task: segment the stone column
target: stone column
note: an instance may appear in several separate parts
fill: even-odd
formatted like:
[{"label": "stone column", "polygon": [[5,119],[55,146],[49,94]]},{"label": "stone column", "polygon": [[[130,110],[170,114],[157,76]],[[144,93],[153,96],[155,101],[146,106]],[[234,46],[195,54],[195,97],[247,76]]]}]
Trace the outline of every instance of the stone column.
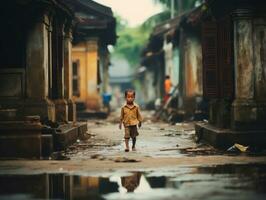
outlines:
[{"label": "stone column", "polygon": [[86,105],[87,109],[96,110],[94,111],[99,111],[100,107],[100,98],[98,90],[98,86],[97,81],[98,81],[97,77],[98,65],[99,49],[98,42],[98,38],[89,38],[86,42],[86,58],[85,56],[86,78]]},{"label": "stone column", "polygon": [[252,129],[257,119],[257,112],[256,103],[254,100],[254,66],[253,59],[254,61],[253,48],[253,42],[252,11],[248,9],[238,9],[233,12],[234,32],[234,57],[235,79],[235,100],[232,106],[232,128],[239,130],[243,129],[244,130]]},{"label": "stone column", "polygon": [[70,29],[71,28],[66,28],[65,32],[64,43],[64,87],[64,97],[67,101],[68,107],[68,120],[71,121],[75,122],[76,120],[76,105],[72,98],[73,96],[73,91],[72,80],[73,76],[72,71],[72,33]]},{"label": "stone column", "polygon": [[109,68],[110,56],[106,45],[102,45],[101,48],[100,55],[100,59],[101,65],[100,67],[102,71],[101,70],[102,74],[102,80],[101,93],[109,92],[106,90],[108,90],[109,82]]},{"label": "stone column", "polygon": [[53,103],[48,98],[48,38],[49,20],[48,16],[44,15],[38,19],[38,20],[34,25],[28,36],[26,51],[27,52],[26,61],[26,98],[24,107],[24,111],[23,111],[25,115],[39,115],[42,119],[55,120],[55,108]]},{"label": "stone column", "polygon": [[58,62],[54,62],[54,69],[55,75],[54,73],[56,84],[54,98],[55,109],[56,115],[56,121],[59,122],[67,122],[68,120],[68,106],[67,102],[64,98],[64,23],[62,19],[55,25],[58,26],[53,28],[56,29],[56,41],[51,45],[58,45],[54,48],[57,52],[52,55],[56,57],[54,59]]}]

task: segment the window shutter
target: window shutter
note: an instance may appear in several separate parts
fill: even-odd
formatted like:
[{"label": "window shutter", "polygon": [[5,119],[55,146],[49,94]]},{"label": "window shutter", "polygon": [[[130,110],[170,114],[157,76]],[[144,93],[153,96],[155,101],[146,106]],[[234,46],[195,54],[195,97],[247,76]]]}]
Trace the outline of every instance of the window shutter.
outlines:
[{"label": "window shutter", "polygon": [[218,66],[219,64],[220,84],[220,92],[221,92],[220,96],[223,98],[232,98],[234,93],[234,89],[233,70],[232,48],[231,31],[231,24],[230,17],[227,17],[219,21],[218,36],[218,44],[219,46],[218,51],[219,59]]},{"label": "window shutter", "polygon": [[216,22],[207,21],[209,22],[204,22],[202,26],[202,39],[203,67],[203,93],[204,97],[208,99],[213,98],[218,98],[219,94],[218,81],[219,81],[218,72],[218,68],[217,64],[218,60],[217,55],[217,26]]}]

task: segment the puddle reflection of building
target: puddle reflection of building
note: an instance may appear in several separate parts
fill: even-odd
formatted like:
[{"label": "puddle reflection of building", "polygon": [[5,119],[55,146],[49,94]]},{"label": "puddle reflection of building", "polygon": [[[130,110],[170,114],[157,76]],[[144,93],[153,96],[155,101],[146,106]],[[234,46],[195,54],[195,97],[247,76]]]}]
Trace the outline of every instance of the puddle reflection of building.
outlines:
[{"label": "puddle reflection of building", "polygon": [[75,199],[83,199],[87,198],[92,199],[102,199],[101,196],[101,195],[115,192],[118,192],[118,184],[113,182],[109,181],[109,178],[99,177],[74,176],[73,194],[74,194]]},{"label": "puddle reflection of building", "polygon": [[104,194],[118,192],[118,184],[110,181],[109,178],[97,177],[75,176],[64,174],[48,174],[26,175],[0,175],[0,200],[3,196],[8,198],[14,196],[19,195],[22,197],[19,199],[66,199],[70,200],[75,199],[89,199],[100,200],[102,199],[101,195]]},{"label": "puddle reflection of building", "polygon": [[86,199],[102,200],[104,195],[112,194],[131,195],[126,193],[134,192],[136,194],[153,193],[153,189],[171,187],[169,180],[165,177],[148,177],[140,172],[131,172],[131,173],[123,176],[119,175],[115,175],[110,177],[95,177],[72,175],[62,173],[56,174],[21,175],[0,175],[0,200],[2,196],[9,197],[14,195],[21,194],[25,196],[25,199],[65,199],[71,200],[77,199],[81,200]]}]

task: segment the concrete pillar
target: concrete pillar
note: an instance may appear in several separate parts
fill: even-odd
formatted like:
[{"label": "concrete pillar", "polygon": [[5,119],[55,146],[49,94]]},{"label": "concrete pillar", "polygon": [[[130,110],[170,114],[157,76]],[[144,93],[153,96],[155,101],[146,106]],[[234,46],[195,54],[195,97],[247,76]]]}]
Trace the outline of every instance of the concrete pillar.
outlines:
[{"label": "concrete pillar", "polygon": [[100,81],[102,81],[101,85],[102,85],[101,89],[101,93],[103,93],[108,92],[109,82],[109,68],[110,56],[107,48],[104,44],[102,47],[102,49],[100,53],[100,61],[102,76],[102,80]]},{"label": "concrete pillar", "polygon": [[67,101],[68,107],[68,120],[71,121],[75,122],[76,120],[76,105],[72,98],[73,94],[72,77],[73,79],[72,70],[72,53],[71,55],[72,49],[72,33],[70,29],[68,29],[67,31],[66,29],[64,40],[64,75],[64,97]]},{"label": "concrete pillar", "polygon": [[98,38],[90,38],[90,39],[86,41],[86,55],[85,59],[86,77],[86,105],[87,109],[89,109],[99,111],[100,109],[100,98],[98,88],[98,82],[97,84],[98,79],[97,75],[98,67],[99,49],[99,45]]},{"label": "concrete pillar", "polygon": [[23,112],[27,115],[39,115],[43,119],[45,118],[54,121],[55,117],[55,108],[53,103],[48,98],[48,36],[49,18],[44,14],[34,25],[28,36],[26,51],[27,51],[26,62],[26,98]]},{"label": "concrete pillar", "polygon": [[254,99],[254,68],[253,39],[253,32],[252,11],[248,9],[238,9],[233,12],[234,32],[234,57],[235,61],[234,65],[235,71],[235,100],[233,103],[233,107],[232,111],[233,116],[232,121],[232,129],[240,129],[246,130],[251,129],[255,123],[257,119],[257,112],[256,103]]},{"label": "concrete pillar", "polygon": [[53,67],[55,68],[54,71],[57,74],[53,74],[57,77],[55,78],[56,82],[56,88],[54,96],[55,97],[53,101],[55,105],[56,119],[57,122],[67,122],[68,120],[68,106],[67,102],[64,98],[64,23],[62,19],[55,25],[58,27],[54,27],[54,28],[56,32],[56,42],[51,45],[58,45],[54,48],[57,52],[52,55],[56,57],[52,59],[57,59],[57,62],[54,62],[55,65]]}]

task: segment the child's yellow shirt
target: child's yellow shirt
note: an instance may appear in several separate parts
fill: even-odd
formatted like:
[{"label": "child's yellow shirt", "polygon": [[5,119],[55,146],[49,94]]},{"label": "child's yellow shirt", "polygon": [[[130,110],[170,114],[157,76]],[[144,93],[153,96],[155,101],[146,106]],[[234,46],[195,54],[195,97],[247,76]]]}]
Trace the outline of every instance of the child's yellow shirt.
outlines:
[{"label": "child's yellow shirt", "polygon": [[121,109],[121,114],[120,119],[124,125],[125,126],[132,126],[137,125],[143,120],[141,114],[140,115],[140,110],[138,105],[134,103],[132,107],[127,106],[129,105],[124,105]]}]

